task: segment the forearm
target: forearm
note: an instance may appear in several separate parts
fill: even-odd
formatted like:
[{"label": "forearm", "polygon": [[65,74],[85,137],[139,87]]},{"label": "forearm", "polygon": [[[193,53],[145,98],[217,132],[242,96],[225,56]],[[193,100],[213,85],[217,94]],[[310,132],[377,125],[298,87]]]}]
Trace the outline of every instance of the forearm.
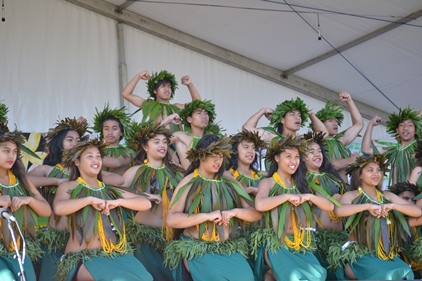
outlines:
[{"label": "forearm", "polygon": [[284,202],[288,201],[288,194],[284,194],[282,195],[267,197],[256,197],[255,202],[255,209],[260,212],[268,211],[273,209],[277,207],[279,205],[284,203]]},{"label": "forearm", "polygon": [[317,118],[315,114],[314,113],[310,113],[309,115],[312,125],[314,133],[315,132],[320,132],[325,133],[325,137],[328,137],[328,131],[323,122]]},{"label": "forearm", "polygon": [[201,100],[201,97],[198,91],[192,82],[191,84],[187,85],[189,91],[191,96],[192,101],[199,100]]},{"label": "forearm", "polygon": [[322,210],[327,212],[335,210],[334,209],[334,204],[330,201],[324,197],[320,196],[312,195],[310,197],[310,202],[315,205]]},{"label": "forearm", "polygon": [[371,155],[373,154],[373,150],[371,146],[372,139],[373,125],[369,123],[368,122],[367,128],[364,134],[362,141],[362,145],[361,149],[362,153]]},{"label": "forearm", "polygon": [[342,204],[342,207],[339,207],[335,206],[334,211],[337,216],[341,217],[345,217],[364,211],[368,210],[369,206],[369,204]]},{"label": "forearm", "polygon": [[28,174],[27,176],[29,180],[29,181],[33,183],[35,187],[50,186],[57,186],[60,184],[60,180],[59,178],[55,178],[36,176],[32,176]]},{"label": "forearm", "polygon": [[334,158],[332,162],[332,164],[335,170],[342,170],[346,168],[348,164],[349,164],[353,162],[351,158],[338,159]]},{"label": "forearm", "polygon": [[241,208],[237,209],[236,213],[236,217],[241,220],[248,222],[253,222],[258,220],[262,218],[262,213],[257,211],[255,208],[251,207],[246,207],[248,208]]},{"label": "forearm", "polygon": [[83,197],[85,198],[69,199],[57,200],[57,197],[53,204],[53,209],[55,214],[59,216],[65,216],[74,213],[79,210],[85,207],[86,206],[91,204],[91,197]]},{"label": "forearm", "polygon": [[260,119],[265,113],[265,109],[262,109],[250,117],[242,127],[242,129],[245,129],[251,131],[256,131],[257,127],[257,125]]},{"label": "forearm", "polygon": [[202,223],[208,220],[207,218],[207,214],[205,213],[199,213],[190,215],[181,212],[173,213],[169,211],[167,214],[166,221],[166,225],[172,228],[176,228],[181,229],[190,227],[201,224]]},{"label": "forearm", "polygon": [[347,104],[348,107],[351,115],[352,120],[352,124],[355,125],[360,125],[362,130],[364,124],[363,123],[363,119],[358,109],[353,101],[354,100],[350,100]]},{"label": "forearm", "polygon": [[117,200],[119,206],[132,210],[137,211],[145,211],[150,209],[152,205],[150,201],[145,197],[139,196],[135,196],[131,198],[124,198],[116,199],[116,202]]},{"label": "forearm", "polygon": [[28,204],[33,210],[36,213],[40,216],[42,216],[46,217],[50,216],[52,211],[51,208],[46,200],[42,199],[34,198],[36,197],[31,197],[32,199],[30,203]]},{"label": "forearm", "polygon": [[422,216],[422,211],[420,208],[413,204],[393,204],[395,210],[408,216],[416,218]]}]

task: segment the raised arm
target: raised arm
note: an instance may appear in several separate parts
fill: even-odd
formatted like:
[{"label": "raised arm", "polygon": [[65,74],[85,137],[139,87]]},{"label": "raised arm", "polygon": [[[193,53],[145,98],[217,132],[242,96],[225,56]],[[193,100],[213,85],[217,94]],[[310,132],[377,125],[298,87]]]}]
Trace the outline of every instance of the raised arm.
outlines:
[{"label": "raised arm", "polygon": [[[188,89],[191,96],[191,101],[199,100],[203,100],[202,99],[198,91],[192,81],[189,75],[186,75],[181,78],[181,82],[182,84],[187,86]],[[178,107],[182,109],[184,105],[182,104],[176,104]]]},{"label": "raised arm", "polygon": [[346,146],[353,142],[359,134],[363,128],[364,124],[363,119],[359,111],[349,93],[345,92],[340,92],[339,95],[339,100],[342,101],[346,102],[352,119],[352,126],[349,127],[344,133],[344,135],[339,138],[339,141],[343,143]]},{"label": "raised arm", "polygon": [[264,116],[269,120],[271,120],[271,115],[272,117],[273,110],[269,108],[262,108],[256,113],[250,117],[242,127],[242,129],[247,130],[253,132],[257,132],[261,139],[265,141],[268,145],[272,139],[275,135],[268,132],[263,129],[259,128],[257,128],[258,124],[259,121],[262,116]]},{"label": "raised arm", "polygon": [[[375,115],[375,117],[374,115],[370,121],[369,121],[362,140],[362,145],[361,149],[362,153],[366,154],[373,155],[374,153],[372,146],[372,138],[373,128],[381,123],[382,119],[379,116]],[[382,153],[381,150],[380,153]]]},{"label": "raised arm", "polygon": [[308,113],[310,119],[312,124],[313,131],[316,132],[320,132],[325,133],[324,137],[328,137],[329,133],[323,122],[311,111],[313,110],[309,110]]},{"label": "raised arm", "polygon": [[133,92],[139,80],[149,80],[150,76],[149,72],[145,70],[135,75],[132,79],[126,86],[121,93],[122,97],[134,105],[140,108],[142,108],[143,102],[146,100],[141,97],[133,94]]},{"label": "raised arm", "polygon": [[416,185],[417,181],[421,175],[422,171],[422,167],[418,166],[413,169],[409,179],[409,182]]}]

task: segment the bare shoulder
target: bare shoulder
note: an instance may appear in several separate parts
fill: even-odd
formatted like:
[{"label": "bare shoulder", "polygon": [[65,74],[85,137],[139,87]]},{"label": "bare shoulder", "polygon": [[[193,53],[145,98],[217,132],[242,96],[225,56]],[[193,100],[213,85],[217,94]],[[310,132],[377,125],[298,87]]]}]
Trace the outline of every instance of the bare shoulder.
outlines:
[{"label": "bare shoulder", "polygon": [[52,166],[46,165],[42,165],[33,169],[32,171],[28,172],[28,175],[33,176],[38,176],[42,177],[42,176],[46,177],[50,174],[54,167]]},{"label": "bare shoulder", "polygon": [[268,178],[266,178],[262,179],[259,183],[259,189],[269,189],[273,187],[274,185],[274,181],[272,177]]},{"label": "bare shoulder", "polygon": [[351,191],[349,191],[345,193],[341,196],[340,203],[345,204],[351,204],[353,200],[354,199],[359,196],[359,191],[355,190]]},{"label": "bare shoulder", "polygon": [[58,189],[64,191],[62,190],[66,191],[75,187],[80,184],[76,181],[69,181],[61,183],[58,187]]}]

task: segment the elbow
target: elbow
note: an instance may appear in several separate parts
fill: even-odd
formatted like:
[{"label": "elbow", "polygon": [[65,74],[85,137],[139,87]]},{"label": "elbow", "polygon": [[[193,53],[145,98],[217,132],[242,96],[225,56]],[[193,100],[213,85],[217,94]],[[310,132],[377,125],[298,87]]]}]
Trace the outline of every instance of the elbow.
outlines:
[{"label": "elbow", "polygon": [[62,211],[64,211],[62,207],[59,205],[54,204],[53,207],[53,211],[55,215],[59,216],[63,216],[68,215]]},{"label": "elbow", "polygon": [[260,202],[256,200],[255,201],[255,210],[258,212],[263,212],[267,210],[264,208],[264,204],[263,204]]},{"label": "elbow", "polygon": [[172,228],[177,228],[174,222],[174,221],[173,217],[171,213],[167,213],[167,215],[165,221],[166,226]]}]

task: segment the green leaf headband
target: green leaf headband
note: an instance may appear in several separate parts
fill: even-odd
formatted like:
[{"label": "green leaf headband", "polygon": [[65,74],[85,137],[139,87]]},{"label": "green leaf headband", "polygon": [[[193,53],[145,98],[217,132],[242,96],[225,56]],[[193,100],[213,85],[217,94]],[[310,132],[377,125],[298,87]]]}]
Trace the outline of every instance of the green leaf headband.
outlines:
[{"label": "green leaf headband", "polygon": [[112,117],[116,119],[120,122],[124,129],[124,138],[126,139],[128,132],[129,131],[125,129],[129,126],[131,120],[130,118],[130,114],[126,113],[126,107],[124,107],[124,106],[119,109],[110,109],[109,107],[109,103],[107,103],[104,108],[100,113],[96,107],[96,113],[93,120],[94,121],[94,125],[92,128],[95,132],[100,133],[100,137],[102,140],[103,136],[102,127],[104,121],[108,118]]},{"label": "green leaf headband", "polygon": [[63,155],[63,166],[66,167],[72,167],[76,159],[78,159],[83,152],[87,149],[91,147],[97,147],[99,150],[102,158],[104,157],[106,144],[101,141],[97,139],[91,139],[93,140],[81,141],[80,141],[77,145],[70,149],[64,150]]},{"label": "green leaf headband", "polygon": [[235,135],[231,136],[231,144],[237,144],[241,142],[242,141],[249,141],[254,143],[256,150],[258,150],[264,147],[264,141],[260,138],[258,133],[246,130],[242,130],[242,131],[238,133]]},{"label": "green leaf headband", "polygon": [[155,125],[151,122],[147,122],[142,124],[137,123],[133,123],[133,128],[137,131],[133,131],[133,135],[127,140],[130,148],[137,152],[141,150],[142,146],[146,144],[149,140],[160,134],[165,136],[167,138],[168,144],[170,144],[170,140],[172,136],[172,131],[164,127],[159,125],[160,124]]},{"label": "green leaf headband", "polygon": [[272,118],[271,119],[270,124],[276,129],[281,120],[285,115],[287,112],[291,112],[295,110],[299,110],[301,114],[301,127],[305,126],[304,125],[308,120],[309,115],[308,114],[308,110],[303,100],[297,97],[295,100],[291,99],[292,100],[287,100],[277,105],[276,108],[272,114]]},{"label": "green leaf headband", "polygon": [[192,115],[193,112],[197,109],[203,109],[207,111],[209,116],[209,124],[213,124],[216,117],[215,109],[215,105],[209,100],[195,100],[187,104],[185,104],[184,108],[181,110],[179,115],[185,128],[190,128],[190,123],[187,122],[187,118]]},{"label": "green leaf headband", "polygon": [[415,125],[415,139],[418,139],[422,137],[422,119],[419,115],[418,117],[418,112],[417,112],[413,110],[409,107],[408,107],[404,109],[400,109],[398,114],[394,113],[390,114],[388,118],[390,119],[386,122],[387,131],[390,135],[396,137],[394,138],[399,139],[399,137],[396,131],[400,123],[404,121],[409,119],[412,120]]},{"label": "green leaf headband", "polygon": [[222,136],[219,140],[215,142],[210,144],[207,148],[193,148],[187,151],[187,159],[192,163],[195,161],[197,161],[205,159],[210,156],[216,154],[222,154],[224,158],[225,163],[233,152],[231,149],[230,138],[226,136]]},{"label": "green leaf headband", "polygon": [[178,84],[176,80],[174,75],[170,73],[165,70],[163,70],[158,73],[153,72],[150,78],[147,82],[148,90],[149,93],[152,98],[155,98],[154,90],[158,82],[163,81],[161,80],[167,79],[170,81],[171,85],[172,94],[171,95],[171,99],[174,97],[175,91],[178,88]]},{"label": "green leaf headband", "polygon": [[6,123],[7,121],[7,114],[9,110],[5,103],[0,102],[0,122]]},{"label": "green leaf headband", "polygon": [[316,117],[323,122],[334,118],[338,121],[338,124],[340,127],[344,119],[344,114],[343,116],[342,110],[340,106],[335,104],[331,101],[327,101],[324,107],[321,109],[316,113]]},{"label": "green leaf headband", "polygon": [[356,169],[360,169],[369,164],[370,163],[378,163],[383,173],[384,176],[386,172],[391,171],[388,169],[389,163],[387,162],[387,158],[384,155],[380,154],[375,154],[371,156],[361,156],[356,159],[355,162],[350,163],[346,168],[346,174],[350,175],[354,174],[353,173]]},{"label": "green leaf headband", "polygon": [[273,138],[267,151],[265,157],[269,162],[274,163],[275,159],[275,156],[285,151],[286,149],[297,148],[300,154],[304,154],[304,148],[303,144],[299,138],[298,137],[294,137],[290,135],[285,136],[287,137],[281,138]]}]

